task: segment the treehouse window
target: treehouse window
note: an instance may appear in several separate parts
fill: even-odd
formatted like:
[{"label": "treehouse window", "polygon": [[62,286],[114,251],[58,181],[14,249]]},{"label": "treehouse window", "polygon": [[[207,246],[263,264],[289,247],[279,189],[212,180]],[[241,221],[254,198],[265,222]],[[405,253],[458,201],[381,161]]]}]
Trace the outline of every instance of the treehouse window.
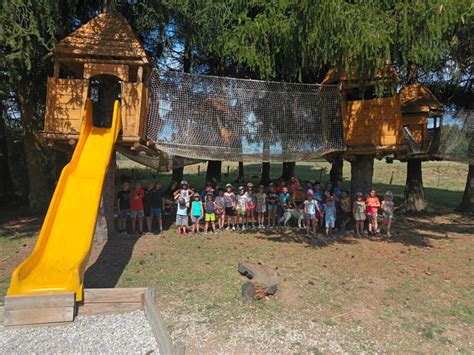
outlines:
[{"label": "treehouse window", "polygon": [[357,88],[347,89],[345,92],[345,97],[347,101],[351,101],[368,100],[379,98],[385,98],[394,96],[393,91],[389,88],[377,88],[374,86],[370,86],[365,88]]}]

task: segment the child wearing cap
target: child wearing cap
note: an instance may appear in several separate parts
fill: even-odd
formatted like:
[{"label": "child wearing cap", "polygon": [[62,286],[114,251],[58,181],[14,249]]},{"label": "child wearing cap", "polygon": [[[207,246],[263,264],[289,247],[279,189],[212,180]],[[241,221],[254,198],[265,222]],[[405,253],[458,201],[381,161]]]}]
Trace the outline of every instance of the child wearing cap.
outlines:
[{"label": "child wearing cap", "polygon": [[214,199],[212,192],[208,192],[206,196],[205,206],[204,211],[205,209],[205,234],[207,234],[210,226],[212,230],[212,232],[216,233],[216,229],[215,225],[216,215],[215,213],[218,207]]},{"label": "child wearing cap", "polygon": [[247,198],[247,205],[246,214],[248,227],[254,229],[255,227],[255,217],[256,199],[256,195],[254,191],[254,187],[253,183],[249,182],[247,185],[247,192],[246,190],[245,195]]},{"label": "child wearing cap", "polygon": [[177,200],[176,224],[176,225],[178,229],[178,236],[187,236],[188,216],[188,208],[185,199],[181,197],[180,196]]},{"label": "child wearing cap", "polygon": [[264,228],[264,222],[266,209],[267,195],[265,192],[265,188],[264,185],[260,184],[258,188],[258,191],[255,196],[256,196],[256,211],[258,215],[257,217],[258,221],[258,228]]},{"label": "child wearing cap", "polygon": [[225,206],[224,189],[220,188],[218,190],[218,194],[215,199],[216,207],[216,218],[218,222],[218,227],[221,231],[224,227],[225,220]]},{"label": "child wearing cap", "polygon": [[192,226],[192,230],[193,234],[197,234],[201,231],[200,230],[199,224],[204,214],[203,208],[203,204],[198,193],[194,193],[193,198],[193,200],[191,204],[191,220],[193,224]]},{"label": "child wearing cap", "polygon": [[379,232],[378,227],[378,210],[381,205],[380,201],[376,194],[376,190],[372,188],[369,195],[366,200],[367,213],[368,221],[368,231],[369,235],[374,235]]},{"label": "child wearing cap", "polygon": [[275,227],[276,223],[277,212],[278,202],[278,195],[276,192],[274,183],[270,183],[269,186],[269,190],[267,194],[267,198],[268,204],[267,203],[268,213],[268,227],[271,228]]},{"label": "child wearing cap", "polygon": [[287,186],[283,186],[282,188],[282,192],[279,195],[279,204],[281,212],[281,216],[289,207],[291,202],[291,196],[288,191],[288,187]]},{"label": "child wearing cap", "polygon": [[238,194],[236,197],[236,204],[237,222],[239,226],[239,229],[245,230],[245,217],[247,213],[247,208],[248,200],[246,195],[245,194],[245,190],[243,186],[238,187]]},{"label": "child wearing cap", "polygon": [[192,198],[190,197],[194,195],[194,192],[189,188],[188,183],[186,180],[182,180],[180,184],[180,188],[173,193],[174,197],[177,201],[180,197],[184,198],[189,208],[190,199]]},{"label": "child wearing cap", "polygon": [[356,235],[359,237],[363,234],[364,230],[364,226],[366,218],[366,204],[363,198],[363,194],[361,192],[357,192],[356,195],[356,199],[353,204],[352,212],[355,220],[356,230]]},{"label": "child wearing cap", "polygon": [[312,228],[312,232],[314,237],[316,235],[317,221],[316,213],[319,208],[317,202],[314,198],[312,189],[306,192],[306,198],[304,202],[303,201],[307,235],[310,235],[310,228]]},{"label": "child wearing cap", "polygon": [[391,237],[391,226],[393,221],[395,205],[393,201],[393,194],[391,191],[387,191],[384,196],[384,200],[382,202],[381,207],[383,211],[383,218],[384,216],[383,224],[386,228],[387,232],[387,237]]},{"label": "child wearing cap", "polygon": [[230,183],[226,185],[226,190],[224,193],[225,208],[225,212],[224,212],[227,217],[227,230],[230,230],[232,225],[232,230],[236,231],[235,230],[236,219],[234,215],[235,214],[234,212],[236,208],[236,196],[234,192],[233,191],[233,187]]},{"label": "child wearing cap", "polygon": [[330,197],[326,199],[326,201],[324,211],[325,220],[326,232],[326,236],[329,237],[332,233],[333,230],[335,226],[336,214],[336,208],[332,197]]}]

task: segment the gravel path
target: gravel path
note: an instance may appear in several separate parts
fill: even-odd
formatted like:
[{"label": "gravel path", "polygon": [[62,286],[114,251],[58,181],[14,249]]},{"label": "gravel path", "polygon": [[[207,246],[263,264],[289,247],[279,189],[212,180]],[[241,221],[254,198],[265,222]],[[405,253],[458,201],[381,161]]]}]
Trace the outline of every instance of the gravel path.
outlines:
[{"label": "gravel path", "polygon": [[120,353],[133,354],[158,353],[158,346],[154,337],[152,331],[143,311],[137,311],[132,313],[101,316],[80,316],[72,323],[62,326],[35,327],[19,329],[7,329],[0,325],[0,353],[7,354],[43,353],[88,353],[115,354]]}]

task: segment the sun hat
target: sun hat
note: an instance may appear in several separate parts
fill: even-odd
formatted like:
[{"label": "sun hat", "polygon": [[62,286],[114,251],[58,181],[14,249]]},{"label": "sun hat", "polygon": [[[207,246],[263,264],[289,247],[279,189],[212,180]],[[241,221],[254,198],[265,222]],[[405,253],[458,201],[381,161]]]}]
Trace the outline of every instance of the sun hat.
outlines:
[{"label": "sun hat", "polygon": [[357,192],[356,195],[356,197],[362,197],[363,196],[362,192]]},{"label": "sun hat", "polygon": [[227,183],[226,186],[226,188],[233,187],[233,185],[229,183]]},{"label": "sun hat", "polygon": [[247,187],[252,187],[253,189],[254,185],[252,182],[248,182],[250,183],[247,183]]},{"label": "sun hat", "polygon": [[393,193],[390,191],[388,191],[384,194],[387,196],[393,196]]},{"label": "sun hat", "polygon": [[238,189],[239,191],[244,190],[244,187],[243,186],[239,186]]},{"label": "sun hat", "polygon": [[188,185],[188,184],[187,180],[182,180],[180,184],[183,185]]}]

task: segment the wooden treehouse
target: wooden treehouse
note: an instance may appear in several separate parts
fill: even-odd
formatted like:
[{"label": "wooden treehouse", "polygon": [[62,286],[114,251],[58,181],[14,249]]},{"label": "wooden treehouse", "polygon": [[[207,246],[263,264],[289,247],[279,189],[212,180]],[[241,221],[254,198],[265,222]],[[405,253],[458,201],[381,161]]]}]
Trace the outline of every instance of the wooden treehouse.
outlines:
[{"label": "wooden treehouse", "polygon": [[95,125],[104,126],[110,123],[114,100],[120,100],[122,109],[122,132],[117,143],[120,147],[127,146],[134,150],[151,151],[146,144],[146,123],[148,91],[143,81],[150,72],[149,61],[143,48],[133,30],[124,18],[106,12],[97,16],[60,41],[50,55],[54,64],[54,75],[48,81],[44,131],[41,136],[53,144],[68,142],[71,146],[79,137],[83,112],[86,99],[90,98],[93,103],[93,119]]},{"label": "wooden treehouse", "polygon": [[407,142],[408,148],[407,158],[416,158],[424,160],[435,159],[439,152],[444,110],[443,106],[426,86],[419,83],[403,87],[400,92],[401,107],[403,120],[403,133]]},{"label": "wooden treehouse", "polygon": [[[401,112],[400,98],[395,89],[398,81],[398,76],[393,66],[387,66],[385,70],[377,73],[374,77],[364,88],[360,88],[360,83],[356,80],[355,75],[347,74],[343,70],[330,69],[322,84],[338,84],[341,88],[341,105],[343,136],[347,149],[344,156],[349,157],[356,155],[374,155],[380,157],[388,155],[397,155],[401,152],[406,151],[402,132],[403,124]],[[385,83],[385,88],[381,95],[377,94],[376,87]]]}]

